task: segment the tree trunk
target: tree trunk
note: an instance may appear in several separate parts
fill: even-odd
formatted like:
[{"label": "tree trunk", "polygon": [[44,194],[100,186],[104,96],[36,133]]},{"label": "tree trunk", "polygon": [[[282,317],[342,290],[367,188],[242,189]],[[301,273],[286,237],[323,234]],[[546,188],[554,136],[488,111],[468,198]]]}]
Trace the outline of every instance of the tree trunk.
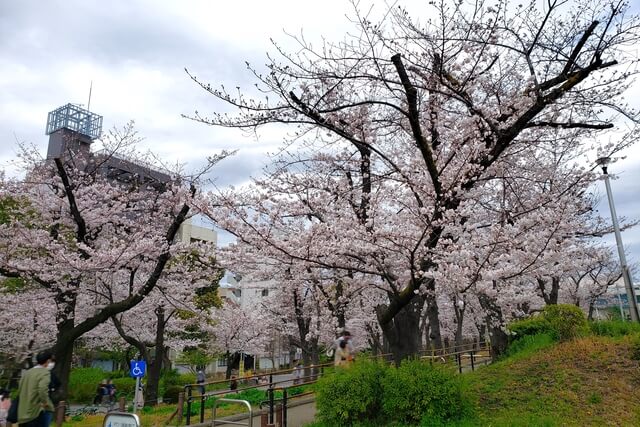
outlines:
[{"label": "tree trunk", "polygon": [[[380,326],[387,341],[395,363],[398,367],[404,359],[418,355],[420,348],[421,340],[420,317],[421,312],[424,301],[422,297],[415,296],[409,304],[405,305],[389,322],[383,323],[380,320]],[[376,308],[379,320],[387,309],[387,305],[383,305]],[[394,296],[389,295],[390,299]]]},{"label": "tree trunk", "polygon": [[456,305],[456,301],[454,301],[454,306],[456,321],[455,343],[455,347],[456,347],[455,351],[459,351],[461,349],[463,342],[463,335],[462,337],[463,332],[464,312],[465,311],[464,307],[461,308]]},{"label": "tree trunk", "polygon": [[226,379],[230,379],[232,374],[233,367],[235,364],[236,360],[237,360],[241,359],[238,353],[230,353],[228,350],[225,355],[226,361],[227,359],[227,364],[225,373],[225,377]]},{"label": "tree trunk", "polygon": [[546,284],[547,286],[547,280],[540,278],[537,279],[538,287],[541,296],[544,300],[546,305],[554,305],[558,303],[559,290],[560,284],[560,278],[555,276],[551,277],[551,288],[547,291]]},{"label": "tree trunk", "polygon": [[[427,306],[426,308],[427,312],[427,317],[429,324],[429,329],[430,331],[429,336],[431,347],[435,349],[442,349],[442,341],[439,317],[439,310],[436,299],[435,288],[435,281],[431,281],[427,285],[428,292],[425,298]],[[421,303],[423,298],[417,298]]]},{"label": "tree trunk", "polygon": [[56,343],[52,349],[55,359],[54,373],[58,378],[60,382],[59,395],[62,400],[66,400],[67,395],[73,355],[73,349],[76,338],[73,334],[74,324],[73,314],[75,310],[75,294],[61,292],[56,297],[56,301],[59,307],[65,307],[57,312],[57,330]]},{"label": "tree trunk", "polygon": [[367,333],[367,340],[374,356],[376,356],[384,353],[383,344],[381,341],[382,340],[380,336],[379,330],[377,330],[376,325],[368,322],[364,326]]},{"label": "tree trunk", "polygon": [[591,300],[589,303],[588,312],[588,321],[593,321],[593,316],[595,305],[595,300]]},{"label": "tree trunk", "polygon": [[162,368],[162,364],[164,357],[164,341],[165,325],[164,308],[161,306],[155,309],[155,312],[157,319],[155,345],[155,354],[153,360],[149,360],[149,365],[147,381],[145,393],[145,404],[152,406],[158,405],[158,398],[159,384]]},{"label": "tree trunk", "polygon": [[478,331],[478,344],[477,348],[479,349],[480,348],[482,344],[486,343],[486,337],[487,327],[486,323],[482,322],[484,323],[478,324],[476,322],[476,327]]},{"label": "tree trunk", "polygon": [[57,338],[56,343],[52,350],[56,360],[54,368],[54,373],[60,381],[60,395],[62,400],[66,400],[67,395],[73,355],[74,340],[66,336],[59,332]]},{"label": "tree trunk", "polygon": [[487,326],[489,333],[491,348],[492,358],[494,361],[505,352],[508,344],[508,337],[503,329],[504,325],[504,320],[501,308],[496,302],[495,299],[493,299],[484,294],[479,294],[478,297],[480,304],[486,314]]},{"label": "tree trunk", "polygon": [[424,349],[426,350],[430,350],[432,349],[430,337],[430,327],[428,321],[426,321],[426,311],[425,314],[425,327],[424,325],[422,334],[424,338]]}]

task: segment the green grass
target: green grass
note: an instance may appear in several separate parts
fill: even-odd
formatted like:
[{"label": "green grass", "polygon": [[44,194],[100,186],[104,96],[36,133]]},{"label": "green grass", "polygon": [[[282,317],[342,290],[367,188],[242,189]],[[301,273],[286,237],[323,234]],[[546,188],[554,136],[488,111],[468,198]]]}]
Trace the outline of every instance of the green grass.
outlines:
[{"label": "green grass", "polygon": [[640,323],[635,323],[627,321],[615,320],[611,320],[609,321],[601,321],[591,322],[589,326],[594,335],[617,337],[640,333]]},{"label": "green grass", "polygon": [[495,364],[465,376],[465,383],[469,398],[475,401],[475,420],[468,420],[468,425],[499,426],[561,426],[638,425],[638,402],[640,398],[640,374],[637,363],[631,360],[631,338],[615,339],[608,337],[589,337],[555,345],[543,345],[544,339],[531,340],[531,346]]},{"label": "green grass", "polygon": [[[640,325],[617,321],[590,323],[593,335],[557,344],[549,334],[541,334],[522,338],[513,342],[506,356],[501,360],[491,365],[463,375],[463,385],[467,399],[472,402],[473,413],[464,419],[446,425],[456,427],[488,426],[499,427],[601,426],[605,425],[640,426],[640,361],[634,359],[635,353],[640,352]],[[333,427],[316,421],[307,427]],[[358,427],[383,427],[374,423],[365,424]],[[393,424],[392,427],[406,427],[401,424]],[[431,425],[423,421],[423,426]]]}]

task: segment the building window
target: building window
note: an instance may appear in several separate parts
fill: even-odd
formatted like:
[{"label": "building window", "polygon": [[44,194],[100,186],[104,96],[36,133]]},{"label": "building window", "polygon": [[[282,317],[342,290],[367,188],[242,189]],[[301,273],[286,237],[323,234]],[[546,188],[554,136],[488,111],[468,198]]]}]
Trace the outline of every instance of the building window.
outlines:
[{"label": "building window", "polygon": [[226,358],[222,358],[217,360],[217,366],[220,367],[225,367],[227,366],[227,362]]},{"label": "building window", "polygon": [[263,289],[261,292],[261,296],[263,297],[267,297],[269,293],[268,290],[269,289]]}]

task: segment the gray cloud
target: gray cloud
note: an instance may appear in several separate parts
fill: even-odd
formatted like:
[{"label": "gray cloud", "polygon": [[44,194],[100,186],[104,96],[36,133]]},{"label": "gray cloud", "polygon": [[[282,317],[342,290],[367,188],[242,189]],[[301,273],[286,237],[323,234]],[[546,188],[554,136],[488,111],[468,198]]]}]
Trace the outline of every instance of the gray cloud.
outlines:
[{"label": "gray cloud", "polygon": [[[105,117],[105,128],[120,126],[133,118],[141,135],[146,137],[143,147],[152,149],[169,162],[180,161],[198,165],[206,156],[222,149],[241,149],[236,156],[221,163],[217,171],[219,185],[239,185],[261,172],[267,150],[274,152],[284,136],[279,130],[263,132],[258,139],[228,130],[214,128],[180,118],[183,113],[219,111],[226,108],[191,82],[183,71],[185,66],[207,82],[233,87],[240,85],[250,89],[253,82],[245,69],[245,59],[260,67],[265,61],[264,51],[270,50],[270,36],[286,46],[290,41],[282,32],[299,33],[302,27],[309,40],[325,35],[330,39],[341,39],[350,25],[344,16],[351,13],[350,3],[343,0],[326,0],[322,2],[238,0],[231,2],[215,2],[207,0],[184,0],[171,2],[152,0],[21,0],[0,2],[0,169],[15,156],[16,141],[31,142],[44,151],[48,142],[44,132],[47,113],[66,102],[87,103],[89,84],[93,81],[91,109]],[[621,177],[612,183],[619,215],[634,218],[639,208],[637,185],[640,180],[640,163],[626,160],[613,168]],[[623,237],[632,259],[640,260],[640,230],[626,230]],[[415,10],[425,2],[421,0],[406,0]],[[378,11],[387,7],[381,2],[377,2]]]}]

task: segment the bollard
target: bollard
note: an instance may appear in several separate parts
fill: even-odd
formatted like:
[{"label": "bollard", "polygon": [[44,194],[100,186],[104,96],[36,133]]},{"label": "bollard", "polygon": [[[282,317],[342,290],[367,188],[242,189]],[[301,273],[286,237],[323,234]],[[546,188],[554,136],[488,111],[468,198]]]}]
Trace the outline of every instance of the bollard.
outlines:
[{"label": "bollard", "polygon": [[181,391],[178,395],[177,419],[177,424],[180,425],[182,424],[184,400],[185,398],[185,393]]},{"label": "bollard", "polygon": [[276,416],[275,425],[279,427],[283,426],[283,406],[280,404],[279,403],[276,407]]},{"label": "bollard", "polygon": [[118,407],[119,411],[124,412],[126,412],[126,399],[125,397],[121,397],[119,398]]}]

